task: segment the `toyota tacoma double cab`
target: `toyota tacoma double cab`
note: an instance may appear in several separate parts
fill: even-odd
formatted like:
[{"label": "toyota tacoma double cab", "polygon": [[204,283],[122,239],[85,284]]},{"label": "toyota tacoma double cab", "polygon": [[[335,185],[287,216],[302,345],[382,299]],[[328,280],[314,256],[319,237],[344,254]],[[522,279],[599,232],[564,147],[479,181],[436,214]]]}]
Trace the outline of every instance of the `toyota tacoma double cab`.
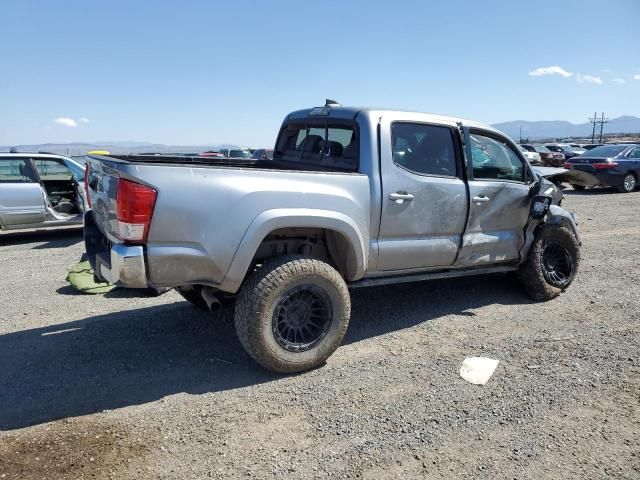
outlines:
[{"label": "toyota tacoma double cab", "polygon": [[302,371],[321,365],[339,346],[350,322],[350,288],[504,272],[517,272],[526,292],[537,301],[553,299],[568,287],[576,276],[580,258],[580,239],[574,216],[561,208],[562,192],[529,165],[513,140],[489,126],[449,117],[402,111],[345,107],[329,101],[323,106],[296,111],[286,116],[277,137],[272,159],[247,159],[144,155],[91,155],[85,181],[91,208],[85,215],[86,251],[98,279],[131,288],[176,289],[185,299],[203,308],[214,308],[224,302],[235,302],[234,322],[241,343],[251,357],[267,369],[286,373]]}]

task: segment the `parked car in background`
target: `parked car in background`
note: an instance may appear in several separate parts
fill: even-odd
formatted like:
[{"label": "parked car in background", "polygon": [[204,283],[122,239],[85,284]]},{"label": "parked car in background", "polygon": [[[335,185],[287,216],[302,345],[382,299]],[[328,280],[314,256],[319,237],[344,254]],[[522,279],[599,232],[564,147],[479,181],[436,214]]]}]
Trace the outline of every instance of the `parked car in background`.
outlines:
[{"label": "parked car in background", "polygon": [[[595,148],[582,155],[573,158],[565,163],[565,168],[583,171],[591,174],[599,179],[601,186],[616,187],[620,192],[632,192],[637,187],[640,176],[640,145],[634,144],[623,144],[621,145],[603,145]],[[585,187],[578,185],[573,185],[574,188],[579,190]]]},{"label": "parked car in background", "polygon": [[253,159],[268,160],[273,160],[273,149],[268,149],[265,148],[261,149],[255,149],[252,156]]},{"label": "parked car in background", "polygon": [[541,160],[543,166],[554,167],[562,167],[565,161],[565,156],[561,153],[553,152],[544,146],[537,144],[523,144],[522,147],[531,152],[536,152],[540,154]]},{"label": "parked car in background", "polygon": [[203,157],[223,158],[224,158],[224,154],[220,153],[222,152],[214,151],[208,151],[198,154],[198,156]]},{"label": "parked car in background", "polygon": [[200,162],[198,169],[185,157],[165,157],[160,165],[154,158],[132,155],[90,156],[88,171],[89,196],[96,207],[85,215],[85,242],[87,254],[97,277],[129,288],[175,288],[185,299],[207,310],[238,295],[234,312],[237,335],[246,352],[265,368],[289,374],[320,366],[338,347],[347,329],[351,312],[349,288],[511,271],[517,272],[527,293],[537,301],[553,299],[571,284],[579,268],[580,237],[573,216],[561,207],[562,193],[528,164],[513,141],[492,127],[469,121],[414,112],[343,107],[328,103],[324,106],[297,111],[286,116],[277,138],[273,161],[214,159]]},{"label": "parked car in background", "polygon": [[528,150],[521,145],[518,146],[524,156],[528,161],[531,165],[542,165],[541,156],[538,152]]},{"label": "parked car in background", "polygon": [[84,212],[86,208],[85,202],[84,179],[85,165],[71,158],[52,154],[10,153],[1,153],[0,158],[0,230],[10,230],[68,225],[81,225]]},{"label": "parked car in background", "polygon": [[585,144],[587,145],[582,145],[582,149],[583,148],[586,150],[590,150],[597,147],[604,145],[605,144]]},{"label": "parked car in background", "polygon": [[545,146],[550,150],[554,152],[563,154],[565,159],[567,160],[581,154],[585,152],[586,150],[579,147],[573,147],[568,144],[546,144]]},{"label": "parked car in background", "polygon": [[247,159],[251,159],[252,155],[250,149],[246,148],[223,148],[218,151],[226,158]]}]

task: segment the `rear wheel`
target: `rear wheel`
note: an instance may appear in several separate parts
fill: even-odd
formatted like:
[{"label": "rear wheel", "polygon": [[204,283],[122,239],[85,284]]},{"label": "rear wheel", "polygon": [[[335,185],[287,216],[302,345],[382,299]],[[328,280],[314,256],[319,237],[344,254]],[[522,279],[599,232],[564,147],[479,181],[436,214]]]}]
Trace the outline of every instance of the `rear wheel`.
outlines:
[{"label": "rear wheel", "polygon": [[624,177],[622,184],[618,188],[619,191],[625,193],[629,193],[634,191],[637,185],[637,181],[636,176],[631,172],[627,172]]},{"label": "rear wheel", "polygon": [[267,369],[281,373],[293,373],[310,369],[322,364],[339,346],[348,326],[350,314],[350,297],[345,281],[335,269],[323,261],[306,257],[288,256],[268,261],[250,275],[241,288],[236,304],[235,319],[236,330],[241,343],[249,355]]},{"label": "rear wheel", "polygon": [[537,232],[527,259],[520,268],[519,276],[525,290],[534,300],[543,301],[555,298],[571,284],[577,272],[580,259],[579,244],[572,230],[564,226],[552,225],[544,225]]}]

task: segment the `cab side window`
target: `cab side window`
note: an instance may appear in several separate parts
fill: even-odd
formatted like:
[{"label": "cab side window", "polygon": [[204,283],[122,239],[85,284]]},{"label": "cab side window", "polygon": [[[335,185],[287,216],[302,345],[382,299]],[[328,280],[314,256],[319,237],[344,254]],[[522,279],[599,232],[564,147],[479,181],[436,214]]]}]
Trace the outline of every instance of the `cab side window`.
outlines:
[{"label": "cab side window", "polygon": [[629,158],[636,159],[640,159],[640,148],[636,148],[630,152],[629,157]]},{"label": "cab side window", "polygon": [[444,126],[414,123],[396,122],[391,126],[392,140],[392,156],[395,164],[413,173],[423,175],[449,176],[453,177],[457,175],[456,155],[452,129]]},{"label": "cab side window", "polygon": [[30,163],[28,159],[0,158],[0,183],[36,183],[36,178]]},{"label": "cab side window", "polygon": [[496,138],[476,133],[471,133],[470,138],[473,173],[474,179],[501,180],[523,182],[525,181],[525,170],[524,165],[518,154],[506,143]]}]

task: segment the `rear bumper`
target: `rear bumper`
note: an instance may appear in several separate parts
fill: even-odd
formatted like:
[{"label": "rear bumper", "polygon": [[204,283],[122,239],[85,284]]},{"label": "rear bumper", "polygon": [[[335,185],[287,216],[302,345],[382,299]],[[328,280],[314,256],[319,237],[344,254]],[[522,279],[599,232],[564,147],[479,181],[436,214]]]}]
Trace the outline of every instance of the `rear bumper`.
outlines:
[{"label": "rear bumper", "polygon": [[95,278],[99,281],[104,281],[130,288],[148,288],[147,272],[144,247],[132,245],[111,244],[96,225],[91,210],[85,214],[84,234],[85,246],[88,259],[94,271]]},{"label": "rear bumper", "polygon": [[624,178],[626,171],[608,170],[610,171],[598,171],[590,165],[574,164],[572,170],[582,171],[590,174],[597,178],[602,186],[619,187],[623,185]]},{"label": "rear bumper", "polygon": [[109,258],[104,254],[96,254],[96,265],[94,271],[96,276],[103,279],[112,284],[118,284],[128,288],[147,288],[147,278],[144,257],[144,251],[142,246],[130,246],[118,244],[111,247]]}]

